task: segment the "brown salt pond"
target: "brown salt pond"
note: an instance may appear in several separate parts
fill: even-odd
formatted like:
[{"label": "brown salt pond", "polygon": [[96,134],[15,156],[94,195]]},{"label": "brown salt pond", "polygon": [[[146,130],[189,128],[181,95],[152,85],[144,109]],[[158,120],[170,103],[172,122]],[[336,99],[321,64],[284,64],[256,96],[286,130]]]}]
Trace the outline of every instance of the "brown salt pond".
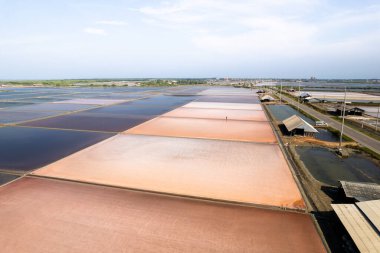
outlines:
[{"label": "brown salt pond", "polygon": [[126,131],[123,133],[164,136],[183,137],[194,138],[215,139],[222,140],[245,141],[249,142],[274,143],[277,141],[271,127],[269,122],[228,120],[208,119],[186,118],[158,117],[154,119],[137,126]]},{"label": "brown salt pond", "polygon": [[247,110],[263,110],[261,104],[257,104],[239,103],[228,103],[210,102],[191,102],[187,104],[182,107],[191,108],[197,108],[216,109],[228,109]]},{"label": "brown salt pond", "polygon": [[220,109],[215,109],[193,108],[189,108],[181,107],[174,110],[163,115],[163,116],[170,117],[196,118],[213,119],[221,119],[242,120],[263,121],[268,121],[264,111],[249,110],[242,110]]},{"label": "brown salt pond", "polygon": [[0,188],[0,216],[6,218],[0,219],[0,241],[2,253],[27,252],[32,253],[53,251],[57,253],[72,252],[112,253],[117,252],[262,252],[321,253],[325,250],[309,215],[305,214],[239,206],[160,195],[63,181],[27,177]]},{"label": "brown salt pond", "polygon": [[36,175],[73,180],[166,193],[229,201],[302,209],[306,208],[303,200],[281,151],[278,145],[240,142],[147,136],[121,134],[92,146],[33,172]]}]

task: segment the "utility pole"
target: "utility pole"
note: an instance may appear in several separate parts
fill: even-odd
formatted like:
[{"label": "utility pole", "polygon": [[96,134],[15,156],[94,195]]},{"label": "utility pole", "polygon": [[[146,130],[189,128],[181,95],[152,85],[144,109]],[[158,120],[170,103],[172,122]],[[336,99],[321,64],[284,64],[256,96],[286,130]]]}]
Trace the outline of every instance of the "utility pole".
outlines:
[{"label": "utility pole", "polygon": [[342,150],[342,142],[343,138],[344,124],[346,109],[346,86],[345,88],[345,92],[343,105],[342,120],[341,130],[340,137],[339,150]]},{"label": "utility pole", "polygon": [[282,79],[280,82],[280,104],[282,104]]},{"label": "utility pole", "polygon": [[379,104],[377,112],[376,123],[375,131],[379,130],[378,129],[379,114],[380,110],[380,104]]},{"label": "utility pole", "polygon": [[298,102],[297,109],[299,112],[300,108],[300,99],[301,95],[300,90],[300,84],[298,84],[298,92],[299,90],[298,95]]}]

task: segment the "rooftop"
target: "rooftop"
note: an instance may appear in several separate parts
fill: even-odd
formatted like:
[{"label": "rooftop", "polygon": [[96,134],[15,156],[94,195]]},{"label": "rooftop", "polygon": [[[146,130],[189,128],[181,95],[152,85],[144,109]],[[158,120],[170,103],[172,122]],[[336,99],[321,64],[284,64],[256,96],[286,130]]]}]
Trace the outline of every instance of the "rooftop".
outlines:
[{"label": "rooftop", "polygon": [[379,233],[380,231],[380,198],[379,200],[375,200],[369,201],[360,202],[356,203],[356,204],[369,220],[376,228],[378,231]]},{"label": "rooftop", "polygon": [[268,100],[272,101],[275,100],[272,96],[268,95],[265,95],[261,97],[261,100]]},{"label": "rooftop", "polygon": [[288,131],[292,131],[296,129],[304,129],[305,132],[319,133],[318,132],[313,126],[297,115],[294,115],[284,120],[283,123],[287,129]]},{"label": "rooftop", "polygon": [[340,182],[345,193],[346,197],[355,199],[358,201],[364,201],[380,199],[380,185],[372,183],[361,183],[344,181],[340,181]]},{"label": "rooftop", "polygon": [[[378,231],[375,230],[372,223],[365,214],[364,212],[362,213],[360,209],[354,204],[332,204],[332,206],[337,215],[355,243],[358,248],[360,252],[379,252],[380,246],[380,237]],[[379,205],[378,207],[377,212],[380,213]]]}]

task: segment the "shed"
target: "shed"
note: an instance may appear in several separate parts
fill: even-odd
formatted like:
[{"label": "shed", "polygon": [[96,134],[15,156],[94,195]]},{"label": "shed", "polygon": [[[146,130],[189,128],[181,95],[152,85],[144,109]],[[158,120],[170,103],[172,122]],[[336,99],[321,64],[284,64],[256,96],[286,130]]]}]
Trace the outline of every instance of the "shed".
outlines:
[{"label": "shed", "polygon": [[362,201],[375,200],[380,199],[380,186],[379,184],[371,183],[360,183],[356,182],[340,181],[341,185],[341,189],[342,189],[346,198],[352,199],[355,201]]},{"label": "shed", "polygon": [[[349,115],[353,115],[362,116],[365,111],[365,110],[362,109],[358,107],[347,106],[346,104],[345,112],[344,116]],[[338,115],[342,115],[344,108],[343,110],[343,105],[340,105],[336,107],[336,114]]]},{"label": "shed", "polygon": [[317,134],[318,132],[314,127],[299,116],[298,115],[294,115],[284,120],[283,123],[286,128],[286,129],[290,135],[296,135],[311,136],[315,136],[316,132]]},{"label": "shed", "polygon": [[262,96],[260,100],[262,101],[260,102],[270,102],[275,100],[272,96],[268,95],[263,95],[265,96]]},{"label": "shed", "polygon": [[306,92],[301,92],[303,93],[300,93],[299,97],[304,99],[312,96],[310,94]]}]

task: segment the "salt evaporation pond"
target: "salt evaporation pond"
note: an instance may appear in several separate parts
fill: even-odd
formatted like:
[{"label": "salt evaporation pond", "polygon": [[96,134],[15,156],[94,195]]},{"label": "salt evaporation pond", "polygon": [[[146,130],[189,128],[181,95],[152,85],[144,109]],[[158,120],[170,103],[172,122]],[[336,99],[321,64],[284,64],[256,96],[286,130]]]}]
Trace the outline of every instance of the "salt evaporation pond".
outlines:
[{"label": "salt evaporation pond", "polygon": [[360,154],[354,154],[347,158],[343,159],[337,156],[334,152],[329,150],[329,149],[317,147],[296,147],[296,150],[301,159],[315,179],[321,182],[329,185],[338,186],[340,181],[368,182],[380,184],[380,167],[374,162]]}]

